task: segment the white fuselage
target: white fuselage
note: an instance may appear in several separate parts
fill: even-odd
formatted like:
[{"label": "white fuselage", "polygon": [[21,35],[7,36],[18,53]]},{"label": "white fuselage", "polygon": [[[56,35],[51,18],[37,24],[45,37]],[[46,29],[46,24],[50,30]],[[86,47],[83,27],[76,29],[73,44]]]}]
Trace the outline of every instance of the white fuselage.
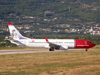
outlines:
[{"label": "white fuselage", "polygon": [[[49,44],[47,43],[45,39],[26,39],[28,40],[24,39],[26,40],[22,39],[23,40],[17,40],[22,43],[22,46],[24,43],[25,46],[30,47],[42,47],[49,48]],[[54,44],[66,46],[69,48],[74,48],[75,47],[75,43],[74,39],[48,39],[49,41],[50,42]],[[15,41],[15,43],[16,43],[16,42]],[[20,45],[21,45],[21,44],[20,43]]]}]

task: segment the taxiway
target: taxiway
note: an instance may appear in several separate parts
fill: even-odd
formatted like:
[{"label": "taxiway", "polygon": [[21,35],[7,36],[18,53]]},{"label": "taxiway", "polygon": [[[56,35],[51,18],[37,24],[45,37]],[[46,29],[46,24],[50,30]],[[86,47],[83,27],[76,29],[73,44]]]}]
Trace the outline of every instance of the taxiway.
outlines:
[{"label": "taxiway", "polygon": [[[0,55],[7,54],[14,54],[27,53],[34,53],[47,52],[51,52],[47,49],[44,49],[40,50],[0,50]],[[56,51],[52,51],[55,52],[59,52],[63,50],[54,50]]]}]

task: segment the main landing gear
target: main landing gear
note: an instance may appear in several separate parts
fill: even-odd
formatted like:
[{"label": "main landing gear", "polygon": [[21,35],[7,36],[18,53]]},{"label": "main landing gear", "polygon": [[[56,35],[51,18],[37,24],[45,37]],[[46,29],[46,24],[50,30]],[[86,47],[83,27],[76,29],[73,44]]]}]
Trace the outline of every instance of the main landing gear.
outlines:
[{"label": "main landing gear", "polygon": [[54,47],[52,47],[48,50],[50,51],[54,51]]}]

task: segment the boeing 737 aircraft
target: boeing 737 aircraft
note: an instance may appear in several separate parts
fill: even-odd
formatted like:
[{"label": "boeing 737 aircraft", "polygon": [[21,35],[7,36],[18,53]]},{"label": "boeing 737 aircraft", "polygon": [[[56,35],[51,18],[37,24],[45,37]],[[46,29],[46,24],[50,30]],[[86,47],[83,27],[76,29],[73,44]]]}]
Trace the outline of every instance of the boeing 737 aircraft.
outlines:
[{"label": "boeing 737 aircraft", "polygon": [[9,38],[10,42],[20,46],[33,47],[40,47],[49,48],[49,51],[54,51],[54,49],[59,50],[68,50],[70,48],[82,48],[86,49],[87,52],[87,48],[88,49],[95,46],[95,44],[91,43],[91,42],[86,40],[72,39],[47,39],[45,36],[45,39],[32,39],[22,36],[19,32],[13,25],[12,23],[8,23],[8,25],[10,33],[11,36]]}]

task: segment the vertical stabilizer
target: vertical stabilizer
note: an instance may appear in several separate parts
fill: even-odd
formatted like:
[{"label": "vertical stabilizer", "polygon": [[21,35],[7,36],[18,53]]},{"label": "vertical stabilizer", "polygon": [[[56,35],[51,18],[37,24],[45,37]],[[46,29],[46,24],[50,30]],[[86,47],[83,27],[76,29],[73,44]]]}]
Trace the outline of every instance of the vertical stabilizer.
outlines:
[{"label": "vertical stabilizer", "polygon": [[17,40],[22,39],[26,39],[26,37],[22,36],[19,32],[13,25],[12,23],[8,23],[9,31],[10,31],[11,39]]}]

